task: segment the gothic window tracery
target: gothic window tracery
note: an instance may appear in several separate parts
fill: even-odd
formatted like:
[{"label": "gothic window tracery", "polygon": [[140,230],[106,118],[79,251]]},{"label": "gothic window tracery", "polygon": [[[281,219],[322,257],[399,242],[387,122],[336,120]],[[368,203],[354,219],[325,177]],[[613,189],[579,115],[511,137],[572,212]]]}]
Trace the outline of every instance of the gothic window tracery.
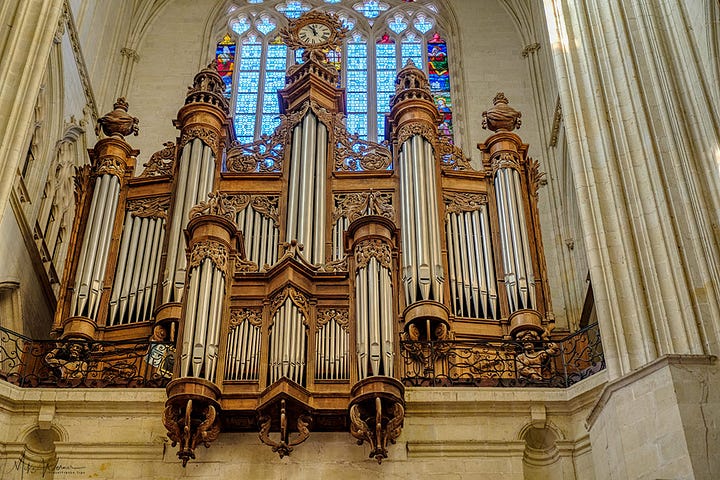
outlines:
[{"label": "gothic window tracery", "polygon": [[339,86],[346,89],[347,107],[346,125],[350,133],[357,133],[362,140],[385,141],[385,115],[390,111],[389,102],[394,92],[394,77],[409,59],[431,76],[436,102],[444,120],[441,126],[442,135],[452,141],[453,133],[446,37],[443,33],[443,19],[437,6],[430,0],[411,1],[405,0],[238,0],[226,17],[229,34],[223,35],[217,44],[216,57],[221,75],[226,83],[226,96],[230,99],[237,138],[240,143],[249,143],[265,134],[271,134],[279,123],[278,89],[284,88],[284,72],[288,66],[301,60],[301,51],[293,51],[282,44],[277,35],[279,28],[311,9],[319,9],[337,14],[350,33],[341,50],[327,52],[328,60],[340,73]]}]

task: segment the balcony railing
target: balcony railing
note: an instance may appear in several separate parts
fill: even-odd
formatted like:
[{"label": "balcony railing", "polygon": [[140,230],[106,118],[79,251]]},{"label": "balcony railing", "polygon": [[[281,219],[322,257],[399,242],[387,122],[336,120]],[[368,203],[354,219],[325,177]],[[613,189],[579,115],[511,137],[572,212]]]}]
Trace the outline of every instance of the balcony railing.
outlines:
[{"label": "balcony railing", "polygon": [[[407,386],[464,386],[543,387],[565,388],[604,369],[605,362],[597,323],[559,340],[526,342],[483,340],[479,341],[402,341],[400,350],[403,366],[402,382]],[[153,387],[164,388],[171,379],[175,354],[174,345],[170,343],[142,341],[126,342],[59,340],[34,340],[0,327],[0,378],[21,387]]]},{"label": "balcony railing", "polygon": [[604,369],[605,361],[597,323],[559,340],[530,342],[502,341],[401,341],[401,352],[404,371],[402,381],[407,386],[466,386],[521,387],[544,387],[565,388]]},{"label": "balcony railing", "polygon": [[174,345],[169,343],[144,341],[116,342],[105,341],[49,340],[34,340],[0,327],[0,378],[21,387],[122,387],[126,388],[149,387],[164,387],[171,380],[174,360]]}]

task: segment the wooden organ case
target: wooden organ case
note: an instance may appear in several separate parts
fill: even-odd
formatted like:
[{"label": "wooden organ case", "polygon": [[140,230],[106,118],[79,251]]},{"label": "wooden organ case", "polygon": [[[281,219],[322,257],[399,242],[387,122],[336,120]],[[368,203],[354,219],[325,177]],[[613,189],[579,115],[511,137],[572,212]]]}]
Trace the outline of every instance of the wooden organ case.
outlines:
[{"label": "wooden organ case", "polygon": [[[174,341],[174,370],[163,419],[184,466],[198,445],[208,446],[222,431],[259,431],[260,439],[283,457],[315,431],[346,431],[371,447],[370,456],[381,461],[402,429],[404,414],[404,369],[400,349],[415,340],[508,339],[545,335],[552,326],[535,197],[542,176],[516,133],[520,116],[499,93],[483,124],[495,133],[480,145],[484,168],[475,171],[461,151],[438,135],[439,116],[425,74],[410,62],[399,73],[386,126],[388,145],[364,141],[344,129],[344,92],[337,87],[337,73],[314,48],[306,49],[303,63],[290,67],[280,96],[282,122],[273,134],[244,145],[235,143],[222,81],[213,63],[197,74],[175,121],[180,136],[153,155],[140,175],[134,176],[136,152],[123,137],[137,131],[137,120],[127,113],[128,105],[122,98],[97,126],[106,134],[90,152],[93,167],[79,172],[76,183],[80,206],[54,328],[60,339],[120,339],[149,338]],[[293,33],[314,22],[330,26],[338,42],[344,33],[337,18],[312,12],[291,23],[283,33],[292,48]]]}]

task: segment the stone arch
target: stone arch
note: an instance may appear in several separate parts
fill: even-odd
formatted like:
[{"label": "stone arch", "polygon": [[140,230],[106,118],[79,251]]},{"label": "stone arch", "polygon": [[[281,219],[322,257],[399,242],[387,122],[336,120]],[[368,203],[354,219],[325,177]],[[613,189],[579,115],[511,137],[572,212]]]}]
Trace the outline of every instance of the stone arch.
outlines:
[{"label": "stone arch", "polygon": [[523,454],[523,472],[525,480],[547,480],[563,478],[563,465],[561,461],[561,454],[557,444],[566,438],[561,430],[550,422],[532,422],[525,425],[519,433],[518,438],[526,443]]}]

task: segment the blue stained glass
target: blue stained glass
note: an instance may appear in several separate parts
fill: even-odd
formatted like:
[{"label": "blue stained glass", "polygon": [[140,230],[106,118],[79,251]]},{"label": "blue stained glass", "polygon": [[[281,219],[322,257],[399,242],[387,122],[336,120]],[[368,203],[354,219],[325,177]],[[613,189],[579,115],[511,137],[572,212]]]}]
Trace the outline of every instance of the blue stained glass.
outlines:
[{"label": "blue stained glass", "polygon": [[249,21],[246,17],[242,17],[232,23],[231,26],[232,30],[240,35],[241,35],[245,32],[250,29],[251,25]]},{"label": "blue stained glass", "polygon": [[376,60],[376,65],[378,70],[394,70],[396,67],[396,60],[394,55],[390,57],[382,57],[378,56]]},{"label": "blue stained glass", "polygon": [[378,135],[378,141],[380,142],[384,140],[385,138],[385,115],[383,114],[378,114],[377,116],[378,120],[377,123],[378,131],[377,129]]},{"label": "blue stained glass", "polygon": [[262,44],[253,42],[254,43],[244,43],[242,46],[242,56],[243,60],[247,58],[260,58],[262,54]]},{"label": "blue stained glass", "polygon": [[364,71],[355,70],[347,71],[347,89],[351,91],[365,91],[367,84],[367,73]]},{"label": "blue stained glass", "polygon": [[325,0],[326,3],[334,4],[339,3],[343,0]]},{"label": "blue stained glass", "polygon": [[394,93],[389,92],[377,92],[377,112],[390,112],[390,101]]},{"label": "blue stained glass", "polygon": [[279,113],[279,109],[278,100],[276,96],[268,94],[263,96],[263,108],[262,106],[263,113]]},{"label": "blue stained glass", "polygon": [[367,111],[368,101],[367,97],[367,93],[363,92],[364,93],[358,93],[348,94],[347,99],[347,111],[355,113],[363,113]]},{"label": "blue stained glass", "polygon": [[449,76],[445,75],[430,74],[429,79],[430,87],[432,91],[449,91],[450,89]]},{"label": "blue stained glass", "polygon": [[261,134],[265,134],[268,135],[272,134],[277,127],[280,123],[279,117],[275,116],[266,115],[262,117],[261,128]]},{"label": "blue stained glass", "polygon": [[267,56],[270,58],[280,58],[285,59],[286,55],[287,47],[283,45],[272,44],[268,46],[268,52]]},{"label": "blue stained glass", "polygon": [[394,58],[396,49],[394,43],[388,44],[382,44],[378,43],[376,46],[376,51],[377,57],[390,57]]},{"label": "blue stained glass", "polygon": [[347,47],[348,51],[348,57],[367,57],[367,45],[364,43],[358,43],[352,42],[354,43],[348,43]]},{"label": "blue stained glass", "polygon": [[412,59],[415,64],[418,68],[422,68],[422,47],[421,43],[417,42],[409,41],[404,41],[401,46],[401,63],[403,66],[407,64],[408,59]]},{"label": "blue stained glass", "polygon": [[255,115],[236,115],[235,120],[236,133],[242,133],[246,134],[250,133],[251,138],[254,133],[255,119]]},{"label": "blue stained glass", "polygon": [[298,65],[299,64],[303,63],[302,57],[304,50],[305,49],[297,49],[299,50],[295,50],[295,61]]},{"label": "blue stained glass", "polygon": [[380,2],[377,0],[365,0],[361,3],[356,3],[353,7],[355,10],[361,13],[366,17],[370,19],[378,18],[380,12],[385,11],[389,8],[387,4]]},{"label": "blue stained glass", "polygon": [[389,90],[394,91],[394,84],[396,76],[395,69],[391,70],[381,70],[377,72],[377,86],[378,90]]},{"label": "blue stained glass", "polygon": [[367,68],[367,57],[349,57],[347,60],[347,66],[348,70],[361,70],[365,71]]},{"label": "blue stained glass", "polygon": [[281,58],[267,58],[266,63],[266,69],[269,70],[277,71],[281,70],[285,70],[286,63],[286,59],[284,56]]},{"label": "blue stained glass", "polygon": [[367,116],[365,113],[361,113],[357,114],[353,113],[347,115],[346,125],[347,129],[350,133],[356,133],[365,139],[367,136]]},{"label": "blue stained glass", "polygon": [[236,98],[236,113],[250,113],[254,114],[256,110],[257,104],[257,93],[251,93],[249,94],[238,94]]},{"label": "blue stained glass", "polygon": [[238,92],[244,92],[242,93],[253,92],[257,92],[259,83],[259,72],[255,71],[256,72],[249,72],[245,73],[238,78]]},{"label": "blue stained glass", "polygon": [[256,22],[256,26],[259,31],[266,35],[272,31],[276,28],[275,22],[268,17],[264,16],[260,18],[260,20]]},{"label": "blue stained glass", "polygon": [[284,74],[278,74],[273,73],[271,76],[269,72],[267,77],[266,75],[265,91],[269,91],[274,92],[284,87],[285,83],[284,78]]},{"label": "blue stained glass", "polygon": [[281,4],[276,7],[277,10],[284,14],[287,18],[292,19],[296,19],[300,17],[303,13],[310,10],[310,7],[298,0],[288,0],[285,4]]},{"label": "blue stained glass", "polygon": [[407,23],[401,15],[396,15],[393,20],[388,22],[389,28],[394,32],[398,34],[402,32],[408,27]]},{"label": "blue stained glass", "polygon": [[424,15],[423,13],[418,14],[414,23],[414,27],[419,31],[424,34],[428,32],[432,28],[434,24],[432,20]]}]

